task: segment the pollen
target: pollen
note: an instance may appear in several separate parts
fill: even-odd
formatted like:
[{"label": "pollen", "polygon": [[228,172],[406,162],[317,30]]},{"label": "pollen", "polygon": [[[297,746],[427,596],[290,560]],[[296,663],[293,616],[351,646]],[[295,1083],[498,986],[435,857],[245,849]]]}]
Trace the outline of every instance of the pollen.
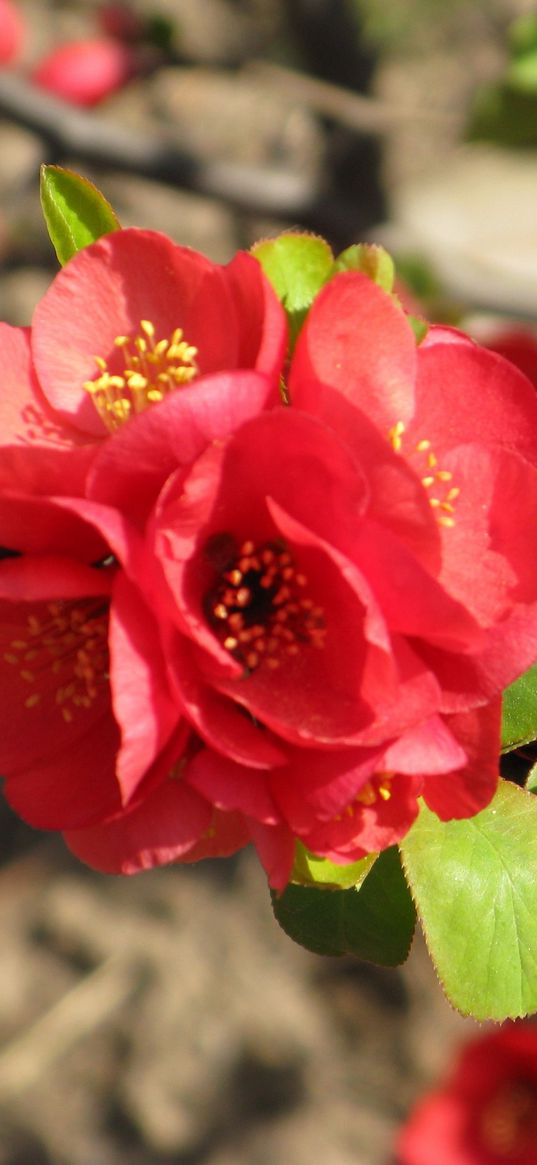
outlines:
[{"label": "pollen", "polygon": [[324,609],[308,594],[308,577],[298,568],[284,542],[267,542],[257,546],[250,538],[239,544],[229,535],[218,534],[209,540],[205,548],[205,557],[217,570],[216,578],[205,599],[205,610],[208,623],[225,649],[244,667],[246,675],[261,667],[276,670],[296,657],[306,648],[324,648],[326,633]]},{"label": "pollen", "polygon": [[412,465],[417,459],[417,467],[422,485],[427,492],[428,500],[438,525],[444,528],[453,528],[456,523],[455,514],[456,510],[455,503],[460,493],[459,487],[453,485],[453,475],[450,470],[439,468],[437,457],[428,438],[421,439],[412,446],[405,439],[405,424],[399,420],[388,430],[388,439],[395,452],[403,452]]},{"label": "pollen", "polygon": [[199,372],[196,360],[199,351],[184,339],[182,329],[178,327],[169,338],[157,339],[155,326],[151,321],[143,319],[140,323],[138,335],[118,335],[114,342],[116,352],[109,362],[99,355],[95,357],[98,374],[95,379],[86,381],[84,386],[106,427],[113,432],[133,416],[158,403],[175,390],[190,383]]},{"label": "pollen", "polygon": [[[59,724],[69,724],[93,705],[108,678],[107,609],[103,602],[92,599],[73,602],[56,602],[43,605],[38,616],[35,611],[27,617],[26,638],[21,635],[11,641],[3,655],[4,661],[16,668],[23,687],[23,705],[30,711],[46,705],[47,713],[57,717]],[[31,670],[26,664],[30,658],[32,663]]]}]

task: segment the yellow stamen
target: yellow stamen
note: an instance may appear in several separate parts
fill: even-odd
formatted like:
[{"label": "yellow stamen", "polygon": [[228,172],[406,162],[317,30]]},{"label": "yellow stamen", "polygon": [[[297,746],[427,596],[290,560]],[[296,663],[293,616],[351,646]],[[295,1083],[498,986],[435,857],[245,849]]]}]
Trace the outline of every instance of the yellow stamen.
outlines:
[{"label": "yellow stamen", "polygon": [[94,357],[99,374],[96,378],[85,382],[84,387],[107,428],[112,432],[116,430],[133,416],[158,403],[177,388],[190,383],[198,373],[197,349],[183,340],[182,328],[176,328],[170,338],[156,340],[156,328],[150,320],[142,319],[140,323],[140,334],[134,336],[118,335],[114,341],[114,346],[122,356],[124,366],[122,370],[111,372],[107,360],[100,356]]}]

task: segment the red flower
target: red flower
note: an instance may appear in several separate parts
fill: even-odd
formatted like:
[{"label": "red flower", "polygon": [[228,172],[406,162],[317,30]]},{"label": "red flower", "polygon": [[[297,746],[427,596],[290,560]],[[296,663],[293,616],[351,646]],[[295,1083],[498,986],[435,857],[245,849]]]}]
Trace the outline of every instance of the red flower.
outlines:
[{"label": "red flower", "polygon": [[[179,452],[167,438],[169,406],[189,438],[181,453],[189,459],[276,399],[286,343],[285,315],[254,259],[240,254],[224,269],[158,235],[128,230],[106,238],[75,258],[58,276],[37,311],[32,332],[0,325],[3,366],[0,463],[0,544],[25,555],[0,562],[0,633],[5,694],[0,727],[1,771],[7,774],[6,793],[13,807],[36,826],[69,829],[110,821],[123,838],[112,868],[128,869],[167,860],[197,843],[212,819],[212,807],[178,781],[161,786],[187,748],[196,747],[192,731],[169,690],[157,625],[141,593],[113,563],[135,554],[137,531],[117,509],[101,509],[105,533],[69,499],[85,497],[88,474],[98,451],[103,453],[132,432],[138,467],[137,487],[129,496],[131,520],[146,512],[171,469],[177,468]],[[223,850],[239,837],[226,820],[221,830]],[[97,678],[86,664],[99,643]],[[140,832],[136,832],[137,805],[143,803]],[[189,327],[195,346],[179,332]]]},{"label": "red flower", "polygon": [[139,72],[139,61],[137,53],[128,45],[117,40],[103,38],[69,42],[54,49],[39,62],[32,75],[33,82],[40,87],[75,105],[86,107],[94,106],[121,88]]},{"label": "red flower", "polygon": [[16,5],[9,0],[0,0],[0,64],[5,65],[10,63],[18,58],[21,52],[26,33],[24,20]]},{"label": "red flower", "polygon": [[490,349],[505,357],[520,369],[532,382],[537,389],[537,332],[534,328],[514,323],[510,325],[498,326],[484,335],[481,341]]},{"label": "red flower", "polygon": [[[343,864],[400,840],[416,816],[419,794],[443,818],[471,816],[488,803],[496,787],[501,689],[537,657],[537,574],[527,553],[527,531],[537,520],[537,402],[533,388],[514,367],[459,335],[439,328],[418,350],[404,314],[380,289],[355,272],[336,277],[318,297],[298,342],[289,377],[290,409],[278,404],[276,384],[282,361],[281,319],[246,261],[206,273],[195,258],[182,325],[189,347],[178,336],[171,347],[181,349],[187,386],[136,417],[138,390],[143,410],[162,383],[152,372],[169,349],[154,346],[153,328],[142,323],[142,345],[128,351],[120,337],[149,317],[143,305],[152,294],[161,313],[155,335],[169,337],[178,307],[158,291],[147,256],[165,245],[127,231],[84,252],[61,274],[35,316],[32,350],[42,392],[64,422],[86,432],[92,462],[74,489],[76,471],[54,499],[35,490],[27,503],[55,509],[50,536],[70,517],[82,546],[91,533],[114,559],[109,707],[122,736],[118,765],[121,807],[66,826],[71,848],[101,869],[129,870],[158,861],[228,851],[253,839],[274,887],[288,881],[297,836],[313,851]],[[16,805],[31,821],[34,808],[29,782]],[[97,383],[85,387],[94,353],[103,353]],[[115,256],[129,292],[122,300],[111,262]],[[103,417],[113,433],[99,443]],[[146,260],[142,285],[135,256]],[[224,290],[216,307],[214,286]]]},{"label": "red flower", "polygon": [[534,1165],[537,1136],[537,1028],[527,1024],[508,1024],[502,1029],[477,1038],[464,1048],[446,1084],[421,1100],[398,1136],[397,1146],[400,1165],[464,1165]]},{"label": "red flower", "polygon": [[[129,417],[143,411],[149,436],[153,421],[146,410],[180,388],[180,410],[190,417],[198,449],[236,424],[229,370],[255,367],[260,373],[256,406],[264,395],[267,404],[276,399],[287,336],[283,312],[256,262],[242,253],[224,268],[156,233],[134,230],[112,233],[78,254],[57,276],[36,311],[31,332],[0,325],[3,360],[3,389],[0,401],[0,544],[19,550],[70,550],[68,541],[52,545],[48,539],[58,537],[59,527],[40,523],[38,495],[84,495],[86,474],[98,448]],[[170,469],[159,464],[160,447],[150,468],[151,436],[142,439],[147,456],[140,449],[136,495],[148,508]],[[175,468],[176,461],[170,449],[167,462]]]}]

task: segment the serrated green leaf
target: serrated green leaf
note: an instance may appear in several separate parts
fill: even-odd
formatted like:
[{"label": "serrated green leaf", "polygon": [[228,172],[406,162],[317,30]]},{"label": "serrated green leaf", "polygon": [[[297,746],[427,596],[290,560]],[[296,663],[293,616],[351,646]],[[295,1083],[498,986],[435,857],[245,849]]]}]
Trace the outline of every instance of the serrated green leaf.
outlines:
[{"label": "serrated green leaf", "polygon": [[334,273],[352,270],[361,272],[388,293],[392,293],[395,276],[395,268],[392,258],[382,246],[373,244],[355,244],[350,246],[337,257],[334,264]]},{"label": "serrated green leaf", "polygon": [[345,889],[361,885],[377,858],[377,854],[368,855],[362,859],[349,865],[341,866],[313,854],[299,842],[296,843],[295,860],[291,877],[291,881],[300,885],[309,886],[316,886],[327,889]]},{"label": "serrated green leaf", "polygon": [[315,297],[333,273],[333,253],[328,243],[320,237],[304,233],[286,233],[274,239],[260,241],[252,247],[252,253],[259,262],[287,313],[291,340],[293,344]]},{"label": "serrated green leaf", "polygon": [[329,890],[293,885],[288,886],[281,896],[272,895],[275,917],[284,931],[299,944],[316,953],[327,955],[354,954],[363,959],[389,966],[398,965],[406,959],[412,939],[415,922],[415,910],[404,880],[396,848],[392,847],[380,855],[359,887],[345,890]]},{"label": "serrated green leaf", "polygon": [[537,800],[527,792],[503,780],[490,806],[472,819],[443,822],[425,806],[401,846],[404,867],[426,937],[428,948],[449,1000],[458,1010],[479,1020],[515,1018],[537,1011]]},{"label": "serrated green leaf", "polygon": [[504,691],[502,706],[502,722],[501,739],[502,751],[509,751],[537,738],[537,664],[535,664]]},{"label": "serrated green leaf", "polygon": [[40,195],[42,208],[48,232],[59,261],[63,265],[77,252],[103,235],[120,229],[120,224],[111,206],[97,188],[88,180],[71,171],[57,166],[43,165],[41,169]]}]

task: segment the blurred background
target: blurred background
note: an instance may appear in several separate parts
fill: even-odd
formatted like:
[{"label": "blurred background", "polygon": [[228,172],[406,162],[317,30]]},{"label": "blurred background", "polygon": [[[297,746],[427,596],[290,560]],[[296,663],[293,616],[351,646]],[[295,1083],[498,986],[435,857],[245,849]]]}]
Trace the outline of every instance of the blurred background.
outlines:
[{"label": "blurred background", "polygon": [[[394,253],[403,278],[426,315],[491,334],[516,324],[532,333],[537,315],[537,19],[532,3],[521,0],[231,0],[0,0],[0,318],[24,326],[57,268],[39,209],[38,178],[41,161],[72,167],[92,179],[112,203],[123,224],[157,229],[221,262],[262,237],[300,226],[324,234],[336,250],[365,239],[384,243]],[[393,1134],[415,1098],[441,1074],[455,1048],[478,1027],[450,1011],[419,939],[405,967],[391,972],[349,960],[320,959],[292,945],[273,920],[264,878],[251,854],[197,868],[171,868],[124,880],[95,875],[72,860],[57,839],[30,831],[0,809],[0,1165],[311,1165],[394,1165]]]}]

